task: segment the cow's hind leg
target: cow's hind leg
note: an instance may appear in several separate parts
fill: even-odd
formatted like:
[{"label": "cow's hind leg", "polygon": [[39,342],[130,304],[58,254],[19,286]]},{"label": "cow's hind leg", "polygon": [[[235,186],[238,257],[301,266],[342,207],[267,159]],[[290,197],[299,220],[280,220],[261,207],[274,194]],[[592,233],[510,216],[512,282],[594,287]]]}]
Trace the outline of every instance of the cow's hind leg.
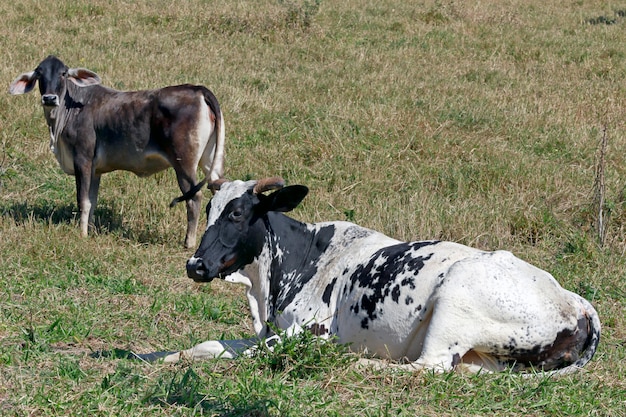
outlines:
[{"label": "cow's hind leg", "polygon": [[188,221],[187,224],[187,231],[185,240],[184,245],[187,248],[191,248],[195,247],[196,243],[196,239],[198,223],[202,197],[202,193],[199,191],[194,197],[186,202],[187,216]]},{"label": "cow's hind leg", "polygon": [[404,369],[428,369],[443,372],[454,370],[477,372],[482,369],[489,371],[501,370],[501,366],[497,359],[488,354],[477,350],[477,346],[481,345],[488,330],[480,326],[483,322],[480,315],[475,315],[469,307],[471,300],[460,297],[442,297],[429,306],[431,310],[420,356],[414,363],[400,365]]},{"label": "cow's hind leg", "polygon": [[[197,230],[201,206],[202,194],[199,190],[192,198],[186,200],[187,220],[187,229],[184,244],[185,248],[190,248],[195,247],[196,243]],[[179,186],[183,194],[184,195],[190,191],[195,185],[196,180],[195,175],[190,175],[182,173],[180,170],[176,169],[177,178]]]},{"label": "cow's hind leg", "polygon": [[463,362],[453,368],[448,369],[441,366],[429,366],[419,362],[403,363],[396,363],[385,360],[376,359],[362,358],[357,362],[357,366],[369,367],[376,370],[382,370],[386,369],[406,371],[417,371],[426,370],[437,373],[442,373],[453,370],[462,373],[468,373],[472,374],[483,373],[489,373],[493,372],[490,367],[474,363],[465,363]]}]

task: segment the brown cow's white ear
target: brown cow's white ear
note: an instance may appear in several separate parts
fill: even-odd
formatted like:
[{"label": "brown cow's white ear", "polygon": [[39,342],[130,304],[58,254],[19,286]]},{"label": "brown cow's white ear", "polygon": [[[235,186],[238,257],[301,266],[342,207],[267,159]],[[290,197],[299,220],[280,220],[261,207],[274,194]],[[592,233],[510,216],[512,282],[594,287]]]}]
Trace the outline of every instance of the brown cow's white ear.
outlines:
[{"label": "brown cow's white ear", "polygon": [[27,93],[31,91],[34,87],[37,81],[34,70],[30,72],[24,73],[17,77],[11,84],[9,88],[9,93],[12,95],[18,95]]},{"label": "brown cow's white ear", "polygon": [[83,68],[70,68],[67,73],[68,78],[75,84],[82,87],[99,84],[101,83],[100,77],[94,72],[90,70]]}]

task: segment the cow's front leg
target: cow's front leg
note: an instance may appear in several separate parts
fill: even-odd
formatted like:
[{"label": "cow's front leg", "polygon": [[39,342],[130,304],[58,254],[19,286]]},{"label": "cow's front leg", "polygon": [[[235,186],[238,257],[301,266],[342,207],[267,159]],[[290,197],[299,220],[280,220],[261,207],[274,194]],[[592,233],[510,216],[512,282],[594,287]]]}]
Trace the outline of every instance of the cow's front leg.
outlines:
[{"label": "cow's front leg", "polygon": [[79,223],[82,237],[88,236],[88,228],[91,217],[95,208],[95,202],[92,204],[91,196],[92,192],[96,195],[99,187],[100,178],[94,179],[95,184],[92,191],[92,165],[91,161],[75,157],[74,163],[74,167],[77,195],[77,204],[79,209],[80,219]]},{"label": "cow's front leg", "polygon": [[95,223],[94,216],[95,210],[97,206],[98,195],[101,177],[101,175],[97,175],[92,172],[90,185],[89,190],[89,194],[90,208],[88,218],[88,225],[94,225]]},{"label": "cow's front leg", "polygon": [[164,362],[177,362],[180,360],[187,360],[194,361],[218,358],[231,359],[241,355],[248,356],[253,353],[259,342],[256,337],[251,339],[225,340],[212,340],[201,343],[189,349],[170,354],[163,358]]}]

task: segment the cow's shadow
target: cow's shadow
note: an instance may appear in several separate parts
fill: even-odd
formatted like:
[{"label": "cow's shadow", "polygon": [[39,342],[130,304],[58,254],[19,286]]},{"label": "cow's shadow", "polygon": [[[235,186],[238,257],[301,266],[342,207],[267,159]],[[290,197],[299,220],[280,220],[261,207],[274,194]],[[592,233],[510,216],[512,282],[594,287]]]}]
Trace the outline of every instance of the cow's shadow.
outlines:
[{"label": "cow's shadow", "polygon": [[[147,390],[147,395],[144,395],[144,402],[166,408],[173,406],[179,406],[202,410],[210,415],[221,416],[262,416],[269,415],[268,407],[273,404],[271,399],[262,397],[252,401],[248,398],[238,398],[226,399],[210,398],[205,394],[206,379],[195,372],[194,367],[187,367],[184,373],[177,371],[172,378],[167,377],[156,379],[155,385]],[[175,351],[165,351],[146,354],[137,354],[129,350],[115,348],[108,350],[95,351],[89,354],[91,359],[136,360],[148,362],[157,362]]]},{"label": "cow's shadow", "polygon": [[146,403],[168,408],[175,406],[202,411],[209,415],[222,416],[266,416],[271,414],[269,409],[277,406],[275,400],[260,392],[255,394],[256,398],[252,398],[248,395],[242,396],[232,395],[228,396],[212,395],[206,395],[206,379],[195,371],[193,367],[189,367],[184,373],[178,371],[173,377],[155,381],[156,383],[143,398]]},{"label": "cow's shadow", "polygon": [[[0,215],[12,218],[17,225],[26,225],[33,222],[38,223],[56,225],[67,224],[76,227],[78,234],[79,213],[76,204],[59,205],[55,202],[43,200],[39,200],[34,203],[26,202],[19,202],[8,206],[0,207]],[[155,232],[146,230],[136,230],[124,223],[123,217],[114,206],[105,201],[100,201],[94,213],[94,224],[90,226],[90,233],[94,232],[101,235],[116,234],[123,238],[143,244],[150,243],[163,243],[164,237]]]},{"label": "cow's shadow", "polygon": [[[40,223],[46,223],[55,225],[64,224],[72,224],[78,226],[79,213],[76,205],[71,204],[59,205],[50,201],[40,200],[35,203],[23,202],[15,203],[3,209],[1,214],[4,216],[12,217],[16,224],[23,225],[33,222]],[[97,232],[116,231],[122,230],[123,226],[122,217],[113,211],[110,207],[99,205],[96,209],[94,214],[95,220],[95,227]]]}]

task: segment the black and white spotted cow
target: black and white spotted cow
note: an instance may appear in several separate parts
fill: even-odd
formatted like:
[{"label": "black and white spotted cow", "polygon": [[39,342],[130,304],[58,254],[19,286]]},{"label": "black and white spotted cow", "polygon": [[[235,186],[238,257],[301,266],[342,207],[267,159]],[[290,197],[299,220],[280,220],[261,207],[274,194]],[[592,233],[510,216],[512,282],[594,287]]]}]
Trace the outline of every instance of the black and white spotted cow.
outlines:
[{"label": "black and white spotted cow", "polygon": [[523,261],[506,251],[486,252],[455,243],[439,241],[402,242],[348,222],[302,223],[282,214],[296,208],[309,190],[299,185],[284,187],[282,179],[224,182],[207,207],[208,225],[199,247],[187,264],[187,276],[198,282],[209,282],[215,278],[245,285],[257,339],[204,342],[188,350],[169,354],[164,361],[237,356],[261,340],[273,337],[271,327],[285,330],[287,335],[307,329],[322,337],[336,340],[372,357],[393,360],[401,367],[451,370],[457,367],[471,371],[512,369],[516,371],[535,369],[566,373],[582,367],[595,353],[600,337],[600,323],[597,313],[587,300],[562,288],[550,274]]}]

